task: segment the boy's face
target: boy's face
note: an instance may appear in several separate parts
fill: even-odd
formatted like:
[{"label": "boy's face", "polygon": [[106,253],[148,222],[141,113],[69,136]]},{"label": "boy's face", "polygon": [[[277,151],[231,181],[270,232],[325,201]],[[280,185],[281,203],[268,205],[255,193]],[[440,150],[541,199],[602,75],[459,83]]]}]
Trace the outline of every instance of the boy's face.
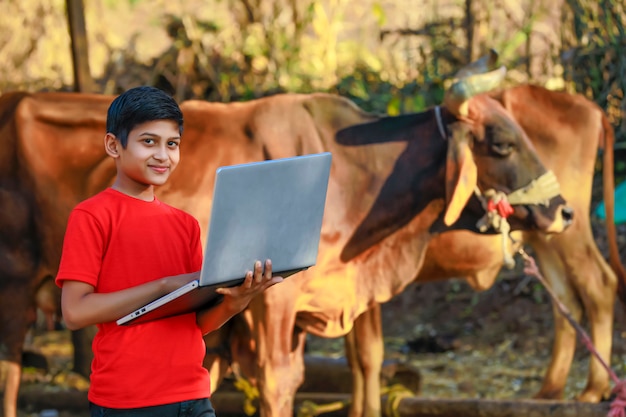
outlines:
[{"label": "boy's face", "polygon": [[176,167],[180,158],[179,146],[181,140],[178,124],[171,120],[155,120],[138,125],[129,133],[126,149],[122,147],[119,139],[109,133],[105,138],[105,146],[108,154],[116,159],[117,169],[116,187],[127,194],[136,195],[155,186],[164,184]]}]

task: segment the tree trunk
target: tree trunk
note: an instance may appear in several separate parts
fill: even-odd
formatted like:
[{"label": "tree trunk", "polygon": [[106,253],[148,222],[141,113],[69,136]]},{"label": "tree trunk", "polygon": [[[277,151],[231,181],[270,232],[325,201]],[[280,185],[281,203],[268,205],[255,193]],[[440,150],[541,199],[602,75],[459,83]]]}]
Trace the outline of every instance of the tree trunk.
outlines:
[{"label": "tree trunk", "polygon": [[94,86],[89,67],[89,58],[86,31],[83,0],[66,0],[66,4],[71,44],[74,80],[74,91],[78,92],[89,93],[94,92]]},{"label": "tree trunk", "polygon": [[473,61],[474,53],[473,49],[474,41],[474,28],[475,22],[474,15],[472,9],[473,0],[465,0],[465,10],[466,40],[467,44],[466,55],[466,63],[469,63]]}]

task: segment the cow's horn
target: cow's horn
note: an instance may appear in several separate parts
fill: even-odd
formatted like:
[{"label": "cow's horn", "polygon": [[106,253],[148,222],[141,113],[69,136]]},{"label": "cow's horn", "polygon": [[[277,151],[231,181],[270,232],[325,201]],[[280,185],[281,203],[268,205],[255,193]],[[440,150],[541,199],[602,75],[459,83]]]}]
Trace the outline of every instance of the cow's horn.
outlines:
[{"label": "cow's horn", "polygon": [[493,49],[491,49],[488,54],[462,68],[456,73],[454,78],[457,80],[463,79],[476,74],[483,74],[496,69],[496,65],[498,58],[498,53]]},{"label": "cow's horn", "polygon": [[490,91],[498,87],[506,74],[506,68],[503,66],[495,70],[482,74],[475,74],[459,80],[454,83],[446,92],[444,99],[444,104],[447,109],[457,116],[467,116],[467,108],[466,104],[467,100],[476,95]]}]

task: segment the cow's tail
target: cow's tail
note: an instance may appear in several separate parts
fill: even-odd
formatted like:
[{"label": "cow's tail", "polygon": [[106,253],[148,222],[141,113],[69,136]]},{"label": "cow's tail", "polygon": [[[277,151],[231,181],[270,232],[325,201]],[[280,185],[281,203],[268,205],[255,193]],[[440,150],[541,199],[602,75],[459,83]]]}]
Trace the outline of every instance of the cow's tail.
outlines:
[{"label": "cow's tail", "polygon": [[602,124],[604,137],[600,139],[603,144],[604,149],[603,154],[603,193],[607,234],[607,238],[609,253],[609,262],[618,277],[618,296],[623,304],[626,305],[626,271],[621,263],[619,251],[617,243],[617,236],[614,213],[615,206],[614,195],[615,186],[614,179],[614,141],[615,143],[614,131],[606,115],[602,111]]}]

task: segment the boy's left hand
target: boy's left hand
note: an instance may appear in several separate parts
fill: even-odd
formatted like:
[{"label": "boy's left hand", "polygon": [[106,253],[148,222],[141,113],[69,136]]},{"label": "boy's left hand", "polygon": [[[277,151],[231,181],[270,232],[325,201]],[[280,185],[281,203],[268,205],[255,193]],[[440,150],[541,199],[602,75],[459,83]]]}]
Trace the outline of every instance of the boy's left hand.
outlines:
[{"label": "boy's left hand", "polygon": [[283,277],[279,276],[272,276],[272,269],[271,260],[265,260],[265,269],[260,261],[256,261],[254,267],[254,271],[247,271],[244,282],[239,287],[223,288],[216,289],[217,293],[224,295],[224,303],[227,303],[234,312],[239,312],[246,308],[252,299],[256,296],[260,294],[268,288],[278,283],[283,281]]}]

